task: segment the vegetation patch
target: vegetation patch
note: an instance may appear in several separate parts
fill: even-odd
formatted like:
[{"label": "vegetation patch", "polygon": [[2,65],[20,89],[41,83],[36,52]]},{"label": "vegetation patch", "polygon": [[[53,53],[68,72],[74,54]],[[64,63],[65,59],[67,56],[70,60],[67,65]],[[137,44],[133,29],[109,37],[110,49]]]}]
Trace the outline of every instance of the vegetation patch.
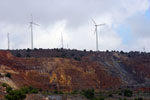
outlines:
[{"label": "vegetation patch", "polygon": [[18,90],[12,90],[12,88],[8,86],[6,86],[6,90],[8,94],[5,96],[5,99],[8,100],[22,100],[26,98],[26,94],[30,94],[30,93],[34,94],[38,93],[38,89],[34,88],[30,86],[31,87],[24,87]]}]

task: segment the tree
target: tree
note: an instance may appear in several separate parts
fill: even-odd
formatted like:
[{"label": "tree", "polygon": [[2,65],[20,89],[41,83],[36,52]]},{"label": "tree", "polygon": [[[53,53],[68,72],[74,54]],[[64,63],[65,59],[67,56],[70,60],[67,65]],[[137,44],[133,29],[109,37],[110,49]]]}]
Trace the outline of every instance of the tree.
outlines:
[{"label": "tree", "polygon": [[29,47],[27,50],[27,52],[30,52],[31,51]]}]

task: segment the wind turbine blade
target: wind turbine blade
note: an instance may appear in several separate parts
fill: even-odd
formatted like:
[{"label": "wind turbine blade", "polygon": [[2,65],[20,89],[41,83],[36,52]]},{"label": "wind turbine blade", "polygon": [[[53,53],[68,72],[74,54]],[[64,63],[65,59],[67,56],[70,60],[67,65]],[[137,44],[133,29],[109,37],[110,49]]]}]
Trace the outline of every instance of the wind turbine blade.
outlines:
[{"label": "wind turbine blade", "polygon": [[31,27],[31,23],[27,29],[28,31]]},{"label": "wind turbine blade", "polygon": [[38,24],[33,22],[32,24],[36,25],[37,26],[41,26]]},{"label": "wind turbine blade", "polygon": [[96,26],[102,26],[106,24],[100,24]]},{"label": "wind turbine blade", "polygon": [[33,17],[31,13],[31,22],[33,22]]},{"label": "wind turbine blade", "polygon": [[96,25],[97,25],[93,18],[91,18],[92,22]]}]

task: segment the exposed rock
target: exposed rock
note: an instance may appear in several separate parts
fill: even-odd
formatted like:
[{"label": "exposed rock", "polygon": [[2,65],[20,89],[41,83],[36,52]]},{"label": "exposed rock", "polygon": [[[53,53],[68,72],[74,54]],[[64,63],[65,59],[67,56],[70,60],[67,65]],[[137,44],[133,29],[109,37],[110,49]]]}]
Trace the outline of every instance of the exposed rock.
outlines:
[{"label": "exposed rock", "polygon": [[[42,54],[37,51],[30,51],[31,53],[31,57],[29,58],[21,57],[19,58],[14,56],[8,51],[0,51],[0,73],[10,73],[12,78],[8,78],[16,85],[13,85],[17,87],[28,86],[32,85],[34,87],[44,90],[49,90],[54,91],[52,90],[65,91],[80,90],[84,89],[93,88],[96,90],[111,88],[116,88],[122,86],[135,85],[150,84],[149,82],[150,78],[150,60],[147,59],[150,58],[149,54],[142,56],[144,55],[137,55],[128,57],[128,54],[112,53],[98,52],[100,53],[93,53],[79,52],[72,56],[80,57],[82,58],[78,59],[55,57],[55,56],[54,52],[58,55],[61,55],[62,52],[50,51],[43,51],[43,54]],[[72,52],[63,51],[63,53],[65,52],[66,56],[68,57],[73,53]],[[47,54],[47,56],[41,57],[40,55],[36,58],[36,53],[42,55]],[[49,55],[49,52],[50,52],[51,55]],[[22,55],[25,53],[21,53]]]}]

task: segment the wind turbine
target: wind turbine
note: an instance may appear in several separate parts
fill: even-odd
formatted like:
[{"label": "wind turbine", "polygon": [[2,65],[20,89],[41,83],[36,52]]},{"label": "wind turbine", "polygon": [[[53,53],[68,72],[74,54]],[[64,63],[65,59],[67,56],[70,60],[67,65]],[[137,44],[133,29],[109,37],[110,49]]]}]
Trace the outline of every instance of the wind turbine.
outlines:
[{"label": "wind turbine", "polygon": [[33,38],[33,25],[40,26],[33,21],[33,17],[31,13],[31,20],[29,28],[31,28],[31,49],[35,48],[34,47]]},{"label": "wind turbine", "polygon": [[106,25],[104,24],[98,24],[94,21],[95,20],[91,18],[91,19],[93,22],[95,26],[95,30],[94,33],[96,33],[96,50],[97,52],[99,48],[98,47],[98,35],[97,28],[100,26]]},{"label": "wind turbine", "polygon": [[63,33],[61,33],[61,37],[62,49],[63,47]]},{"label": "wind turbine", "polygon": [[144,54],[146,51],[145,50],[145,46],[143,49]]},{"label": "wind turbine", "polygon": [[10,48],[10,42],[9,37],[9,33],[7,34],[8,42],[8,51]]}]

